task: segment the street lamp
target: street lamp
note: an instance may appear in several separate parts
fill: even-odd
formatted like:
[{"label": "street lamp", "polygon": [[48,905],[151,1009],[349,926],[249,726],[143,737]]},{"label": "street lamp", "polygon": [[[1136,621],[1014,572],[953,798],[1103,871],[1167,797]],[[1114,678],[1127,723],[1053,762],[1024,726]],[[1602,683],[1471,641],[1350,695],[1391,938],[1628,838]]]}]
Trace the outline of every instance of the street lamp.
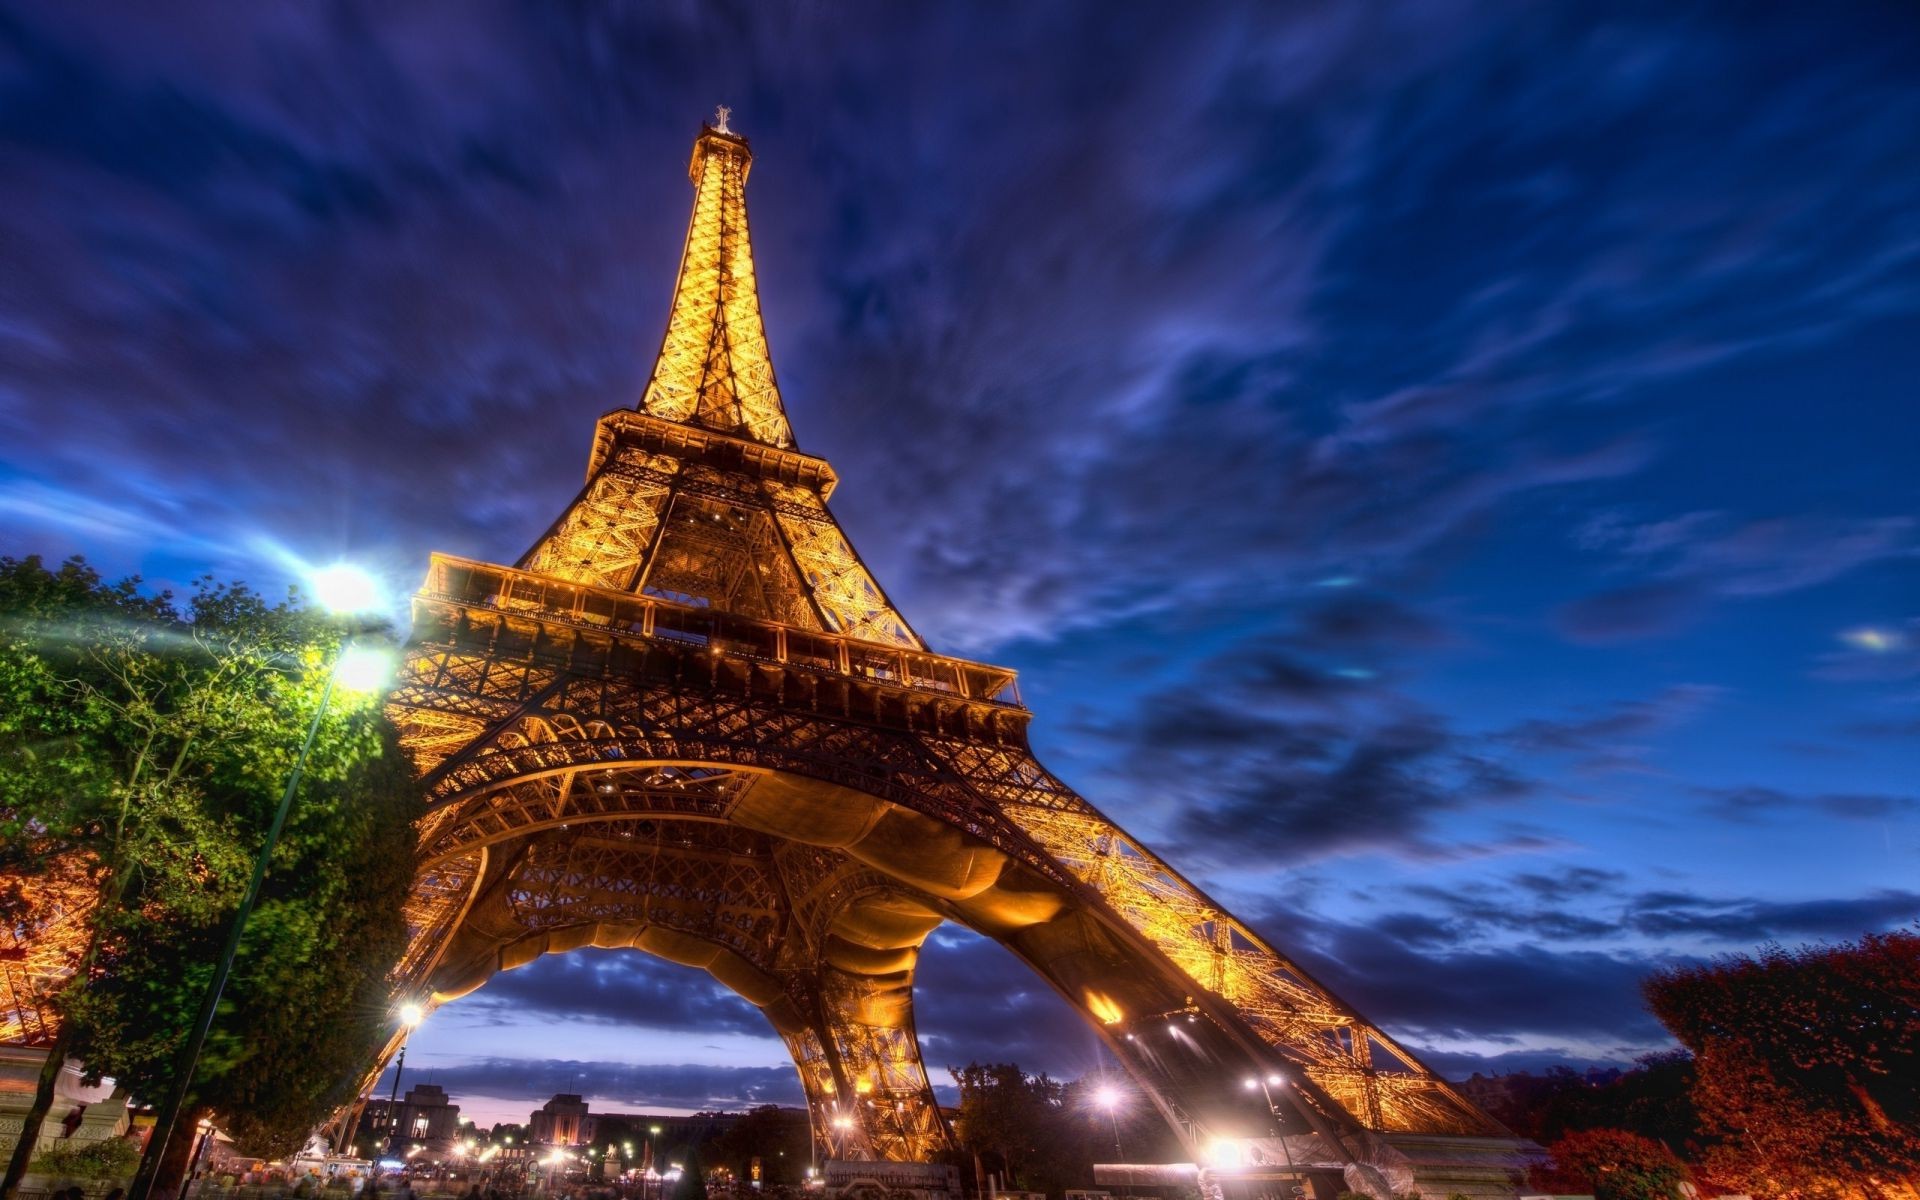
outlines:
[{"label": "street lamp", "polygon": [[[255,861],[251,878],[234,918],[192,1030],[182,1050],[173,1085],[157,1110],[153,1130],[132,1184],[130,1200],[147,1200],[164,1150],[170,1140],[231,970],[240,940],[259,896],[270,859],[287,818],[308,758],[336,688],[352,691],[376,690],[392,667],[392,656],[374,648],[346,644],[331,666],[313,717]],[[337,615],[352,616],[375,611],[380,605],[380,588],[366,571],[342,562],[312,573],[308,582],[322,607]]]},{"label": "street lamp", "polygon": [[1120,1134],[1117,1122],[1117,1111],[1125,1101],[1120,1089],[1111,1084],[1101,1084],[1093,1094],[1093,1100],[1096,1106],[1105,1110],[1111,1119],[1116,1161],[1124,1157],[1121,1147]]},{"label": "street lamp", "polygon": [[402,1029],[393,1082],[391,1086],[388,1114],[390,1125],[387,1153],[391,1157],[396,1151],[397,1139],[399,1135],[399,1112],[397,1101],[403,1068],[407,1040],[413,1030],[424,1019],[425,1013],[421,1005],[412,1001],[400,1006],[398,1016]]},{"label": "street lamp", "polygon": [[385,600],[380,585],[367,571],[352,563],[340,562],[308,572],[306,582],[320,606],[330,612],[342,615],[357,615],[377,611]]},{"label": "street lamp", "polygon": [[834,1159],[844,1158],[848,1155],[847,1142],[855,1126],[855,1119],[836,1108],[835,1114],[830,1121],[830,1125],[837,1135],[829,1138],[832,1155]]},{"label": "street lamp", "polygon": [[1294,1166],[1284,1124],[1284,1117],[1270,1092],[1270,1087],[1282,1086],[1286,1081],[1285,1077],[1276,1071],[1261,1077],[1248,1077],[1244,1082],[1244,1087],[1250,1091],[1257,1089],[1261,1092],[1266,1102],[1270,1114],[1276,1121],[1280,1141],[1289,1171],[1293,1171]]}]

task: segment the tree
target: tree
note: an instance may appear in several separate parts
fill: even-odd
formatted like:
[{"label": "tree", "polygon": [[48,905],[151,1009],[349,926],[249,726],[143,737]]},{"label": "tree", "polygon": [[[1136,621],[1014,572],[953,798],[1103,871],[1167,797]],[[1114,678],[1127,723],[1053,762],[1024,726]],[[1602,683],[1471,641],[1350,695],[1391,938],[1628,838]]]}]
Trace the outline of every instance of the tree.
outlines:
[{"label": "tree", "polygon": [[1625,1130],[1659,1141],[1677,1154],[1690,1154],[1700,1137],[1690,1092],[1694,1077],[1693,1057],[1682,1049],[1643,1055],[1631,1071],[1579,1073],[1565,1067],[1554,1067],[1537,1076],[1523,1074],[1508,1077],[1507,1096],[1489,1106],[1489,1111],[1515,1132],[1543,1143],[1553,1142],[1568,1132],[1603,1128]]},{"label": "tree", "polygon": [[670,1193],[670,1200],[707,1200],[706,1171],[700,1148],[696,1145],[690,1148],[683,1164],[681,1177],[675,1182]]},{"label": "tree", "polygon": [[1052,1192],[1090,1185],[1094,1128],[1069,1103],[1068,1086],[1043,1074],[1028,1076],[1015,1064],[969,1064],[962,1068],[948,1068],[960,1089],[959,1135],[965,1149],[991,1166],[996,1162],[1004,1168],[1005,1184]]},{"label": "tree", "polygon": [[1791,950],[1770,945],[1754,956],[1726,956],[1707,964],[1659,972],[1644,984],[1650,1008],[1698,1061],[1694,1098],[1710,1145],[1706,1164],[1717,1179],[1759,1194],[1784,1197],[1910,1195],[1920,1182],[1920,935],[1899,932],[1867,935],[1856,942]]},{"label": "tree", "polygon": [[[108,584],[78,559],[51,570],[28,558],[0,560],[0,885],[10,924],[53,936],[39,914],[51,900],[77,907],[54,883],[78,876],[98,902],[69,922],[71,975],[50,1002],[62,1020],[40,1091],[50,1101],[52,1077],[67,1056],[79,1058],[92,1076],[111,1075],[141,1098],[158,1098],[176,1079],[179,1053],[265,830],[345,630],[292,600],[272,605],[241,585],[204,582],[185,605],[141,592],[137,579]],[[385,975],[405,944],[402,908],[411,881],[412,823],[420,812],[419,795],[378,706],[360,702],[330,708],[195,1077],[190,1111],[211,1114],[249,1151],[288,1150],[351,1090],[388,1029]],[[184,1149],[194,1124],[184,1119],[175,1139]],[[32,1118],[21,1145],[31,1147],[40,1122]]]},{"label": "tree", "polygon": [[707,1145],[716,1164],[731,1169],[738,1180],[750,1180],[752,1160],[759,1157],[763,1170],[763,1184],[796,1184],[801,1181],[800,1171],[808,1160],[810,1135],[804,1115],[783,1110],[778,1105],[764,1105],[753,1108]]},{"label": "tree", "polygon": [[1534,1185],[1566,1191],[1590,1190],[1597,1200],[1683,1200],[1680,1185],[1688,1178],[1683,1163],[1661,1143],[1634,1133],[1613,1129],[1593,1129],[1568,1133],[1550,1145],[1551,1167],[1535,1172]]}]

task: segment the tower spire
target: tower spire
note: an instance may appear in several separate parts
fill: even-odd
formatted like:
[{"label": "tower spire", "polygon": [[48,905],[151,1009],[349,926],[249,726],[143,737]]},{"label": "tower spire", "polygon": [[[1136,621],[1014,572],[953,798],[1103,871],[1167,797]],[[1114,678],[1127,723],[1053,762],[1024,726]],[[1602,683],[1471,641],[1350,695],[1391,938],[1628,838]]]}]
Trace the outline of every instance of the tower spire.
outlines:
[{"label": "tower spire", "polygon": [[689,171],[695,197],[666,331],[655,367],[638,407],[649,414],[780,447],[794,445],[775,379],[760,311],[743,191],[753,158],[747,141],[727,126],[732,111],[723,105],[695,140]]}]

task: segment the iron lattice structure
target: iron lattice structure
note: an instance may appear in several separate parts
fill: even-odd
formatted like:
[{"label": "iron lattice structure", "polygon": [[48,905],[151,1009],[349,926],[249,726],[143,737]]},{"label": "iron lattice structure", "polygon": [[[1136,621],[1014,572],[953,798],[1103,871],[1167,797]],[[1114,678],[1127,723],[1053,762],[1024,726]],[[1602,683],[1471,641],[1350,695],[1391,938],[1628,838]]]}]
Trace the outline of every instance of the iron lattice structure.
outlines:
[{"label": "iron lattice structure", "polygon": [[[414,603],[415,628],[390,710],[430,796],[397,991],[436,1005],[473,991],[499,971],[578,946],[633,947],[704,969],[761,1009],[793,1054],[823,1150],[834,1156],[925,1160],[951,1143],[920,1057],[911,1004],[918,948],[941,922],[957,921],[1009,947],[1089,1021],[1194,1150],[1211,1137],[1311,1132],[1339,1158],[1363,1161],[1381,1137],[1505,1133],[1364,1018],[1046,770],[1031,754],[1013,671],[933,653],[896,611],[826,508],[837,478],[828,463],[797,450],[779,394],[759,311],[744,199],[750,148],[723,127],[698,136],[689,169],[696,196],[662,349],[639,405],[599,419],[583,489],[519,562],[507,567],[436,554]],[[17,922],[0,928],[0,1041],[46,1043],[54,1030],[46,1001],[75,965],[93,885],[82,865],[37,883]],[[1278,1069],[1295,1081],[1278,1116],[1238,1081]]]},{"label": "iron lattice structure", "polygon": [[27,873],[14,869],[0,870],[0,894],[4,894],[7,919],[0,922],[0,1045],[48,1046],[54,1043],[60,1025],[53,1001],[81,963],[99,893],[89,856],[65,854],[54,856],[45,869]]},{"label": "iron lattice structure", "polygon": [[515,567],[435,555],[414,607],[415,629],[391,713],[431,795],[400,989],[442,1004],[539,955],[585,946],[634,947],[703,969],[759,1007],[792,1051],[824,1149],[841,1157],[925,1159],[950,1143],[914,1035],[912,987],[919,946],[942,921],[957,921],[1007,945],[1088,1019],[1193,1147],[1209,1136],[1273,1132],[1276,1117],[1238,1085],[1247,1072],[1285,1071],[1300,1084],[1279,1120],[1356,1154],[1371,1134],[1495,1135],[1504,1132],[1407,1052],[1050,773],[1031,754],[1013,672],[929,651],[868,572],[827,508],[835,472],[796,448],[775,380],[757,300],[744,194],[752,157],[744,138],[708,126],[692,150],[694,205],[661,354],[639,405],[600,418],[582,491]]}]

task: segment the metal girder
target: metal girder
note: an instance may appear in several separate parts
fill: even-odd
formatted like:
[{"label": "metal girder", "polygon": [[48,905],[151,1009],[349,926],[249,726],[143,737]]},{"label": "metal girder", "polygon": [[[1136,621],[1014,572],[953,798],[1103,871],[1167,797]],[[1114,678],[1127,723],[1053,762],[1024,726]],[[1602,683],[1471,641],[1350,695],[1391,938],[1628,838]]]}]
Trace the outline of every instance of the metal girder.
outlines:
[{"label": "metal girder", "polygon": [[54,857],[40,872],[10,876],[0,872],[0,885],[10,891],[11,919],[0,923],[0,1044],[51,1045],[60,1024],[51,1002],[81,961],[88,940],[90,920],[99,898],[88,857],[68,854]]}]

